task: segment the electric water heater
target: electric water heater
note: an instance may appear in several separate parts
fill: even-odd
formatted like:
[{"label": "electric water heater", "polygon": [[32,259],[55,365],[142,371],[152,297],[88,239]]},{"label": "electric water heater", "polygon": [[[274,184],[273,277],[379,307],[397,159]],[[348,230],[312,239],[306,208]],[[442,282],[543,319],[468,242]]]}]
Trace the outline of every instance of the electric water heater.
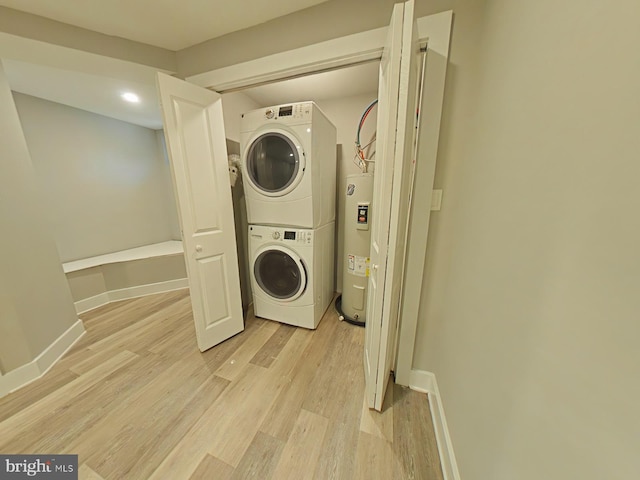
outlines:
[{"label": "electric water heater", "polygon": [[344,217],[345,221],[344,250],[343,285],[341,306],[344,317],[364,323],[366,317],[367,286],[369,273],[369,258],[371,231],[371,206],[373,190],[373,173],[368,173],[351,175],[346,177],[346,196]]}]

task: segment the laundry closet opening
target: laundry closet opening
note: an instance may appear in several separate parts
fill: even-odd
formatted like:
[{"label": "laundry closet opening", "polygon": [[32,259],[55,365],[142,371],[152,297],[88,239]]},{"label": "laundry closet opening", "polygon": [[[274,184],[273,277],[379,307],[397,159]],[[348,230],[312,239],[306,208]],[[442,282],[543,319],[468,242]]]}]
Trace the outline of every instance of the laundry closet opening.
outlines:
[{"label": "laundry closet opening", "polygon": [[[343,288],[345,214],[345,202],[348,176],[363,173],[363,162],[357,160],[355,142],[359,124],[364,112],[371,103],[377,99],[379,75],[379,60],[364,63],[249,87],[223,93],[226,136],[235,140],[240,138],[240,121],[242,114],[253,110],[292,105],[301,102],[314,102],[336,128],[336,158],[335,179],[336,183],[335,202],[334,265],[333,291],[341,292]],[[360,134],[360,142],[367,160],[371,161],[368,165],[368,171],[373,172],[375,168],[375,139],[377,112],[376,108],[372,108],[363,125]],[[250,261],[245,254],[240,257],[241,268],[248,279],[250,272]],[[246,224],[241,227],[240,242],[247,244]],[[247,190],[247,179],[242,178],[243,188]]]}]

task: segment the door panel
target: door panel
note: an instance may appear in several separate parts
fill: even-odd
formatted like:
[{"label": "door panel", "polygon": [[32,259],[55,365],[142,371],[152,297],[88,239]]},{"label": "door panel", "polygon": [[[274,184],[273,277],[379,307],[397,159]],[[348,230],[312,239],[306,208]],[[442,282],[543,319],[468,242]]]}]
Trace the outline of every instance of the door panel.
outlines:
[{"label": "door panel", "polygon": [[[215,165],[211,162],[195,162],[184,163],[181,174],[190,187],[184,199],[180,199],[192,213],[194,233],[201,233],[206,234],[220,231],[221,223],[219,216],[219,210],[209,206],[220,201],[220,193],[227,193],[211,187],[211,181],[217,182]],[[180,143],[180,157],[184,159],[199,158],[197,157],[213,158],[212,146],[210,142],[210,127],[207,116],[207,112],[202,105],[191,104],[180,98],[172,98],[172,111],[176,116],[179,129],[176,133],[183,136]],[[190,128],[183,127],[188,124]]]},{"label": "door panel", "polygon": [[419,50],[414,22],[414,8],[412,0],[402,4],[395,4],[380,66],[376,160],[374,176],[373,209],[371,248],[371,266],[367,304],[368,315],[366,325],[364,357],[367,401],[370,408],[381,410],[385,392],[390,376],[397,328],[399,300],[402,282],[402,266],[406,237],[406,223],[409,206],[409,186],[410,172],[414,163],[412,146],[415,140],[416,111],[417,69],[416,61]]},{"label": "door panel", "polygon": [[207,327],[223,322],[223,321],[231,315],[229,297],[229,292],[225,280],[228,274],[223,255],[219,255],[206,258],[198,261],[199,267],[200,280],[203,290],[208,291],[219,292],[213,304],[209,304],[209,297],[205,297],[204,301],[207,302],[207,310],[211,313],[205,320]]},{"label": "door panel", "polygon": [[241,300],[233,209],[228,173],[228,165],[223,122],[221,96],[216,93],[160,73],[157,77],[167,143],[183,238],[194,320],[199,349],[203,351],[242,331],[244,327]]}]

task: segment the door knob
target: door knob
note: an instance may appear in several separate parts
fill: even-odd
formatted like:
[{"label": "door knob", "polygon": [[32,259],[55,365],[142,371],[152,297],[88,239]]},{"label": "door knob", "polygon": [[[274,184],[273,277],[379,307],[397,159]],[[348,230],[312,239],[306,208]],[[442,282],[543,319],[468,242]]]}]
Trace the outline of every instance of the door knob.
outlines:
[{"label": "door knob", "polygon": [[200,245],[196,245],[195,250],[199,253],[203,251],[203,247]]},{"label": "door knob", "polygon": [[376,264],[372,264],[371,267],[371,269],[377,271],[378,267],[378,265]]}]

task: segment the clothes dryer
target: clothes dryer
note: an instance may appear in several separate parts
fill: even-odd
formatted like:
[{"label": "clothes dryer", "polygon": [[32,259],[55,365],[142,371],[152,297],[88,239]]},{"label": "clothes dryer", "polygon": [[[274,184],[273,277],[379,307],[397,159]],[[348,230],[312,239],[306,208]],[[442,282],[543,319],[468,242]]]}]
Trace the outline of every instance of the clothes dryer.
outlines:
[{"label": "clothes dryer", "polygon": [[249,225],[249,254],[255,316],[278,321],[282,323],[313,329],[317,327],[333,297],[334,257],[334,223],[332,222],[317,229],[299,229],[288,227]]},{"label": "clothes dryer", "polygon": [[335,221],[336,158],[336,128],[312,101],[262,108],[242,115],[240,142],[241,146],[243,178],[248,186],[245,192],[249,224],[288,226],[306,228],[316,228]]}]

